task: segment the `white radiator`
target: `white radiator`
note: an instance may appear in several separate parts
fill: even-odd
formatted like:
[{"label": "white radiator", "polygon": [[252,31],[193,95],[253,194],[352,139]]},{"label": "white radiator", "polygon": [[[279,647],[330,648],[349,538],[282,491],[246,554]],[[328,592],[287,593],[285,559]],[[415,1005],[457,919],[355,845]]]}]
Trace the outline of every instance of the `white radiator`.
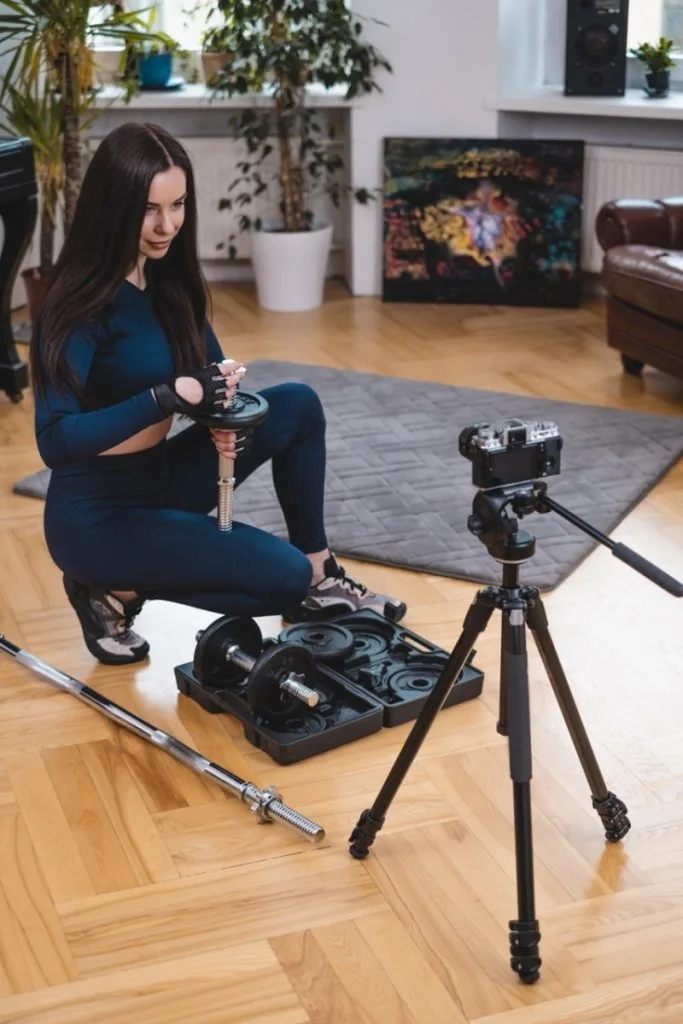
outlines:
[{"label": "white radiator", "polygon": [[[228,137],[193,137],[180,139],[187,150],[193,165],[198,201],[198,227],[199,255],[211,280],[239,276],[239,271],[233,272],[227,261],[227,246],[241,210],[218,210],[220,198],[239,196],[240,188],[228,192],[229,185],[239,174],[237,164],[245,159],[245,148],[242,143]],[[345,228],[344,203],[337,209],[326,194],[313,197],[312,207],[318,217],[334,224],[333,249],[336,254],[345,247]],[[243,211],[252,216],[278,217],[278,191],[273,188],[258,199],[258,207],[246,206]],[[39,225],[37,225],[31,245],[22,263],[22,269],[37,264],[39,249]],[[246,260],[250,257],[249,235],[242,232],[235,241],[239,259]],[[23,306],[26,300],[23,284],[20,277],[15,285],[12,301],[12,308]],[[100,140],[90,140],[86,152],[93,153]],[[273,140],[272,171],[276,169],[276,140]],[[339,262],[333,259],[330,263],[330,272],[339,272]],[[56,239],[56,253],[61,242],[61,232]],[[264,181],[270,177],[264,173]],[[218,250],[220,242],[225,246]],[[335,145],[344,146],[343,141]]]},{"label": "white radiator", "polygon": [[[194,137],[181,139],[193,163],[198,201],[199,255],[203,261],[226,260],[226,249],[219,250],[217,246],[222,243],[226,246],[241,213],[251,216],[278,218],[279,191],[273,186],[256,201],[258,205],[248,205],[243,208],[219,211],[220,198],[234,198],[242,192],[240,186],[229,192],[229,186],[240,174],[237,165],[247,158],[244,143],[228,138],[206,138]],[[344,245],[344,225],[343,208],[337,209],[327,195],[320,194],[311,201],[316,216],[334,224],[333,246],[338,247]],[[272,182],[277,166],[277,141],[273,139],[273,152],[266,168],[261,169],[264,182]],[[237,249],[239,258],[247,260],[250,256],[249,233],[241,233],[233,242]]]},{"label": "white radiator", "polygon": [[683,195],[683,152],[674,150],[647,149],[601,146],[586,146],[583,217],[582,270],[597,273],[601,270],[603,255],[595,234],[595,219],[599,209],[604,203],[614,199],[655,199]]}]

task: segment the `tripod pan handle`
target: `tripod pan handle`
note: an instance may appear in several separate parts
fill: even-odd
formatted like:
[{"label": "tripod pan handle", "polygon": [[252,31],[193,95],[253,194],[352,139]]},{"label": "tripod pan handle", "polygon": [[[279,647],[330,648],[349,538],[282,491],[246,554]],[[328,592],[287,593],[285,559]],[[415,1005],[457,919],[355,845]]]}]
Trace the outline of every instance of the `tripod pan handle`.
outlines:
[{"label": "tripod pan handle", "polygon": [[683,584],[675,579],[623,544],[617,542],[612,549],[612,554],[639,572],[647,578],[675,597],[683,597]]}]

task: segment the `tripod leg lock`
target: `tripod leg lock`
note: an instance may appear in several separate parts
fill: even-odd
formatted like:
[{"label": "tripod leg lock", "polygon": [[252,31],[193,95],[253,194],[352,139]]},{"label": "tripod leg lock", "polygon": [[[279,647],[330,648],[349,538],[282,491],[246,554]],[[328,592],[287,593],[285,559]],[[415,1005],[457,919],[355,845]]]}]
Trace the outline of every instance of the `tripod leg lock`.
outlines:
[{"label": "tripod leg lock", "polygon": [[609,842],[617,842],[624,838],[631,828],[631,823],[627,815],[628,809],[624,802],[613,793],[609,792],[606,797],[599,799],[593,796],[592,801],[594,809],[598,812],[604,826],[606,837]]},{"label": "tripod leg lock", "polygon": [[382,828],[385,820],[384,815],[380,818],[374,817],[370,809],[366,809],[362,813],[349,839],[350,847],[349,853],[356,859],[365,859],[378,831]]},{"label": "tripod leg lock", "polygon": [[527,984],[534,984],[540,976],[540,967],[542,962],[540,957],[538,947],[541,937],[538,920],[525,922],[515,921],[509,922],[510,934],[511,969],[518,974],[521,981]]}]

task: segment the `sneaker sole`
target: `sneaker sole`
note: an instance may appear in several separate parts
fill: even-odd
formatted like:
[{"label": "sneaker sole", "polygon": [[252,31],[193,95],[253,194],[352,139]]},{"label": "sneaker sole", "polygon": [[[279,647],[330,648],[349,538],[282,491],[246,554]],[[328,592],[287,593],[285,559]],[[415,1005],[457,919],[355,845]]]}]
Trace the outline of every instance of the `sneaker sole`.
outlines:
[{"label": "sneaker sole", "polygon": [[84,632],[84,641],[89,651],[97,660],[103,664],[112,666],[134,664],[146,659],[150,650],[150,646],[146,641],[139,647],[131,651],[130,655],[116,655],[103,651],[98,645],[98,638]]}]

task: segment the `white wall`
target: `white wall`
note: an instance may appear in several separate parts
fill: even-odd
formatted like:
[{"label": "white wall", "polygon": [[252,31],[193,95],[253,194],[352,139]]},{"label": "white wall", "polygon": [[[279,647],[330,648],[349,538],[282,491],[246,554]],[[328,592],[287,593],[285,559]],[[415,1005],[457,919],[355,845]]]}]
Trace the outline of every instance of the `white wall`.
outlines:
[{"label": "white wall", "polygon": [[[353,186],[382,188],[382,145],[384,136],[454,136],[495,137],[497,114],[484,108],[484,99],[498,91],[498,0],[351,0],[358,13],[385,21],[389,28],[365,24],[365,37],[381,50],[393,66],[393,75],[381,74],[383,93],[364,98],[359,107],[350,111],[350,178]],[[381,293],[382,265],[382,201],[363,206],[353,202],[350,211],[350,235],[353,241],[349,272],[350,291],[357,295],[373,295]]]},{"label": "white wall", "polygon": [[[546,68],[546,56],[551,28],[548,24],[551,12],[554,16],[558,13],[549,9],[557,4],[557,0],[498,0],[499,11],[498,36],[499,72],[499,93],[507,95],[516,94],[532,86],[539,86],[543,84]],[[564,44],[559,58],[564,68]],[[566,6],[566,0],[559,0],[560,4]]]},{"label": "white wall", "polygon": [[545,8],[545,37],[543,69],[541,84],[549,84],[556,85],[564,82],[565,68],[565,55],[567,24],[567,0],[539,0]]}]

